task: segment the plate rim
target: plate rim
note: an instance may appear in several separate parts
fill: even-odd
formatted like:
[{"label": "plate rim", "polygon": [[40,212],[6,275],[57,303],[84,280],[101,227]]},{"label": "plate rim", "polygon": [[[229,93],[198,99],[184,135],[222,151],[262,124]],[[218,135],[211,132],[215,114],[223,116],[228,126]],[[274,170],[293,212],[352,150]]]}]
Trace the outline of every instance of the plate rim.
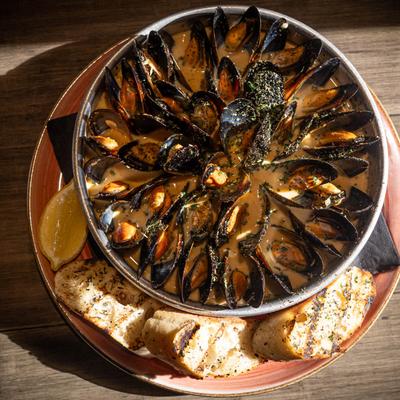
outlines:
[{"label": "plate rim", "polygon": [[[69,328],[102,357],[121,370],[138,379],[166,390],[180,393],[196,395],[201,395],[209,397],[219,397],[222,395],[228,397],[232,397],[240,395],[254,395],[266,393],[291,385],[315,374],[333,363],[345,354],[363,338],[372,327],[380,316],[392,296],[395,289],[400,279],[400,268],[397,269],[388,289],[385,292],[384,299],[379,306],[370,321],[368,326],[360,333],[356,340],[352,343],[342,352],[337,354],[326,362],[295,378],[271,387],[246,392],[242,391],[233,393],[205,393],[195,390],[188,390],[158,382],[142,374],[138,374],[131,371],[120,365],[89,340],[75,325],[68,315],[73,313],[58,301],[48,281],[43,272],[43,267],[39,257],[40,250],[34,238],[32,216],[32,180],[38,160],[38,153],[47,131],[46,127],[47,123],[51,118],[64,98],[78,80],[98,61],[117,47],[129,40],[129,38],[125,38],[104,52],[88,64],[71,82],[64,91],[57,101],[46,119],[34,150],[30,166],[27,186],[27,213],[29,225],[30,237],[35,257],[37,267],[47,292],[57,310],[66,322]],[[396,134],[396,130],[390,117],[377,97],[375,101],[379,111],[381,111]],[[400,147],[400,138],[396,135],[392,135],[395,137],[397,145]],[[83,322],[89,324],[88,320]]]}]

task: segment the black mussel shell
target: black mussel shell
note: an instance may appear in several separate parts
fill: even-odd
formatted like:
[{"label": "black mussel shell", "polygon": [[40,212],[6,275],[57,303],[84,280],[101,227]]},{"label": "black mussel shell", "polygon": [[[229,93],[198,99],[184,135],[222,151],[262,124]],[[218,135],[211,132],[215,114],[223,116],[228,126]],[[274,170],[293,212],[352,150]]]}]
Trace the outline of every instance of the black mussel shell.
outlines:
[{"label": "black mussel shell", "polygon": [[165,184],[168,180],[170,178],[164,175],[160,175],[141,185],[135,188],[132,194],[131,203],[131,207],[136,210],[140,208],[143,198],[149,192],[156,187]]},{"label": "black mussel shell", "polygon": [[157,64],[160,68],[162,72],[163,78],[167,81],[173,81],[174,77],[174,71],[172,61],[170,57],[170,53],[168,47],[164,41],[162,36],[156,31],[151,31],[148,36],[147,43],[147,51],[152,58]]},{"label": "black mussel shell", "polygon": [[264,114],[269,111],[276,109],[282,110],[284,102],[283,94],[284,90],[283,78],[278,68],[270,62],[266,61],[258,61],[250,65],[244,84],[244,97],[251,100],[260,114]]},{"label": "black mussel shell", "polygon": [[114,165],[119,162],[118,158],[111,156],[107,156],[105,157],[95,157],[86,162],[84,169],[86,177],[90,178],[93,182],[98,183],[102,181],[105,171],[110,167]]},{"label": "black mussel shell", "polygon": [[270,222],[271,208],[269,199],[268,194],[269,194],[266,183],[259,185],[259,193],[261,198],[263,202],[264,210],[261,220],[259,222],[259,230],[255,233],[250,233],[243,239],[238,243],[240,253],[245,256],[254,256],[256,249],[258,245],[261,241],[267,231]]},{"label": "black mussel shell", "polygon": [[251,55],[258,46],[259,42],[261,27],[261,18],[258,9],[254,6],[250,6],[245,12],[237,23],[232,26],[226,34],[224,42],[226,50],[231,52],[240,50],[242,48],[246,49]]},{"label": "black mussel shell", "polygon": [[177,174],[192,175],[199,171],[201,155],[199,147],[182,134],[173,134],[161,146],[157,164],[166,172],[172,174]]},{"label": "black mussel shell", "polygon": [[251,271],[249,277],[249,281],[248,288],[244,296],[244,300],[251,306],[255,308],[259,307],[263,303],[265,294],[266,281],[263,267],[257,257],[252,255],[248,258],[252,261],[252,266]]},{"label": "black mussel shell", "polygon": [[225,103],[229,103],[238,98],[241,90],[241,76],[236,66],[230,58],[225,56],[220,61],[217,72],[218,82],[218,87],[217,89],[220,96]]},{"label": "black mussel shell", "polygon": [[149,74],[144,65],[145,63],[145,57],[141,49],[136,40],[132,41],[132,49],[133,67],[137,74],[144,96],[149,96],[153,98],[155,94],[154,93],[151,82],[151,78]]},{"label": "black mussel shell", "polygon": [[181,296],[184,302],[188,299],[191,293],[195,290],[199,288],[201,292],[202,287],[206,284],[209,272],[209,261],[206,252],[201,252],[194,260],[192,265],[187,273],[182,277],[181,292]]},{"label": "black mussel shell", "polygon": [[122,84],[119,99],[122,106],[127,112],[130,117],[131,117],[135,114],[143,112],[143,105],[144,93],[138,76],[136,72],[129,63],[124,57],[121,62]]},{"label": "black mussel shell", "polygon": [[192,24],[191,29],[190,40],[186,49],[183,59],[183,63],[195,68],[200,68],[212,70],[214,66],[214,61],[212,53],[212,49],[211,44],[209,40],[204,26],[202,22],[197,20]]},{"label": "black mussel shell", "polygon": [[365,171],[368,167],[370,163],[366,160],[361,158],[353,157],[344,157],[346,158],[342,158],[335,160],[334,159],[334,164],[338,167],[349,177],[354,177],[360,174]]},{"label": "black mussel shell", "polygon": [[354,153],[361,152],[365,151],[368,147],[377,143],[381,139],[378,137],[363,136],[361,135],[349,140],[339,140],[335,143],[319,146],[314,147],[304,146],[303,150],[313,156],[328,160],[334,160],[345,157]]},{"label": "black mussel shell", "polygon": [[256,111],[251,101],[243,98],[238,98],[225,107],[221,115],[221,121],[220,138],[225,152],[231,161],[235,164],[237,164],[243,161],[247,150],[248,145],[253,135],[252,129],[256,124],[258,116]]},{"label": "black mussel shell", "polygon": [[274,130],[272,134],[272,138],[276,143],[284,148],[286,144],[290,144],[293,134],[294,123],[297,106],[297,102],[293,101],[286,106],[277,125]]},{"label": "black mussel shell", "polygon": [[285,74],[291,72],[298,74],[308,70],[312,65],[319,55],[322,47],[322,41],[319,39],[310,39],[304,43],[295,47],[284,49],[273,54],[272,62]]},{"label": "black mussel shell", "polygon": [[135,134],[145,134],[147,135],[153,132],[161,129],[166,130],[168,129],[166,121],[162,118],[158,116],[154,116],[146,113],[143,113],[136,116],[130,120],[130,124]]},{"label": "black mussel shell", "polygon": [[121,147],[118,152],[118,157],[128,166],[141,171],[155,171],[160,169],[160,165],[158,161],[158,158],[160,150],[160,144],[157,142],[147,142],[141,143],[139,140],[135,140]]},{"label": "black mussel shell", "polygon": [[175,254],[173,258],[168,260],[155,263],[151,265],[151,283],[153,288],[157,289],[162,287],[166,282],[173,272],[177,267],[179,263],[183,249],[183,236],[181,232],[178,232],[176,242]]},{"label": "black mussel shell", "polygon": [[[134,216],[131,215],[132,211],[129,201],[120,200],[112,203],[103,211],[99,221],[101,227],[109,237],[111,247],[118,249],[123,249],[132,248],[138,246],[143,238],[142,229],[136,224]],[[115,220],[116,211],[118,214],[118,221]],[[120,217],[122,213],[123,217]]]},{"label": "black mussel shell", "polygon": [[285,84],[285,99],[288,101],[301,89],[305,87],[323,87],[329,80],[337,70],[340,64],[340,59],[335,57],[330,59],[308,71],[304,72],[300,77],[296,77]]},{"label": "black mussel shell", "polygon": [[348,100],[355,95],[358,90],[358,86],[355,84],[347,84],[340,86],[336,86],[332,88],[320,90],[313,90],[308,94],[301,100],[302,104],[302,113],[306,115],[319,111],[330,109],[334,109],[339,107]]},{"label": "black mussel shell", "polygon": [[373,201],[370,196],[356,187],[352,186],[350,192],[345,200],[340,204],[340,208],[345,210],[351,214],[356,216],[365,212],[369,210],[373,207]]},{"label": "black mussel shell", "polygon": [[182,112],[188,109],[190,101],[186,94],[184,93],[172,83],[165,81],[159,80],[154,83],[161,96],[162,100],[166,103],[169,108],[171,112],[178,113]]},{"label": "black mussel shell", "polygon": [[88,121],[92,134],[95,136],[101,135],[110,129],[117,129],[129,136],[129,127],[119,114],[112,110],[108,109],[97,109],[91,113]]},{"label": "black mussel shell", "polygon": [[326,111],[313,115],[313,121],[312,130],[318,129],[318,132],[342,131],[355,131],[361,128],[371,121],[374,115],[371,111],[352,111],[346,112]]},{"label": "black mussel shell", "polygon": [[250,62],[256,61],[261,55],[265,53],[278,51],[284,49],[286,43],[289,25],[285,18],[280,18],[272,23],[271,27],[266,33],[264,39],[260,44],[257,50],[254,52]]},{"label": "black mussel shell", "polygon": [[237,303],[244,297],[248,289],[248,277],[242,272],[238,270],[232,270],[228,264],[227,257],[224,257],[222,261],[224,265],[223,285],[224,289],[226,302],[229,308],[234,309],[237,307]]},{"label": "black mussel shell", "polygon": [[202,91],[198,91],[193,94],[190,101],[190,119],[192,123],[205,132],[211,137],[215,137],[216,133],[220,126],[220,115],[225,105],[223,101],[216,95],[214,93]]},{"label": "black mussel shell", "polygon": [[112,106],[124,119],[128,119],[130,116],[128,111],[122,106],[121,101],[121,90],[111,70],[107,67],[105,67],[104,84],[107,95],[110,102]]},{"label": "black mussel shell", "polygon": [[207,279],[200,289],[200,300],[203,304],[206,303],[209,298],[211,293],[215,290],[220,291],[221,289],[221,281],[223,272],[221,266],[220,258],[216,249],[210,242],[206,246],[206,250],[208,261],[208,268]]},{"label": "black mussel shell", "polygon": [[224,43],[225,37],[229,29],[229,24],[226,15],[221,7],[217,7],[213,16],[212,25],[211,42],[212,46],[215,65],[218,65],[219,62],[218,57],[218,48]]},{"label": "black mussel shell", "polygon": [[247,151],[246,157],[244,161],[243,168],[247,171],[253,171],[261,166],[269,150],[271,140],[272,124],[272,118],[269,112],[264,116],[263,120],[256,130],[249,147]]}]

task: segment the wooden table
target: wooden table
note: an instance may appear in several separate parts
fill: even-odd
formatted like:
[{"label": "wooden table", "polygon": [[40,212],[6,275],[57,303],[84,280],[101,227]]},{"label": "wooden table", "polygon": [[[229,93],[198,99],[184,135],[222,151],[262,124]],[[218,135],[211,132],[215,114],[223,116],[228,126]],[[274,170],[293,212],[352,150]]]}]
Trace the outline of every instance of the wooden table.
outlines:
[{"label": "wooden table", "polygon": [[[155,20],[182,9],[217,3],[213,1],[109,1],[105,2],[51,1],[32,2],[13,0],[0,4],[0,205],[1,214],[0,307],[0,399],[113,399],[178,396],[148,385],[126,375],[105,361],[73,334],[54,308],[40,280],[31,247],[26,214],[26,184],[31,156],[43,124],[54,103],[71,80],[90,60],[115,43]],[[255,1],[251,3],[288,14],[320,31],[346,54],[377,94],[392,117],[396,127],[400,127],[400,1],[301,1],[271,0],[263,2]],[[300,383],[267,395],[272,399],[394,399],[400,397],[400,292],[399,288],[377,323],[357,346],[332,366]]]}]

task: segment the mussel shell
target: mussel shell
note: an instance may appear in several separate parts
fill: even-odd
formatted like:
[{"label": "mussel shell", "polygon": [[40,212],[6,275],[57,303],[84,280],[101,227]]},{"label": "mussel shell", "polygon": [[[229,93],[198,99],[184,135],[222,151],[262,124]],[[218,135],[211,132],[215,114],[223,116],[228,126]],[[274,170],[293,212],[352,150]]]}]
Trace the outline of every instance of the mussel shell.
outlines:
[{"label": "mussel shell", "polygon": [[[115,227],[114,218],[115,212],[121,209],[122,213],[129,212],[130,214],[131,210],[130,201],[120,200],[112,203],[104,210],[100,217],[99,222],[101,229],[107,234],[113,231]],[[124,249],[136,247],[140,244],[140,240],[133,240],[122,243],[115,243],[111,236],[110,241],[111,248],[120,249]],[[133,216],[126,219],[129,221],[135,222]],[[140,236],[142,239],[142,234]]]},{"label": "mussel shell", "polygon": [[157,289],[162,287],[166,282],[169,278],[173,272],[178,266],[183,249],[183,236],[181,232],[178,232],[175,254],[173,258],[169,260],[159,262],[151,265],[151,283],[153,288]]},{"label": "mussel shell", "polygon": [[350,192],[345,200],[340,204],[340,208],[345,210],[351,214],[357,216],[361,214],[370,210],[374,205],[373,201],[370,196],[356,187],[352,186]]},{"label": "mussel shell", "polygon": [[361,136],[361,135],[354,139],[330,145],[328,145],[313,147],[304,146],[303,150],[313,156],[328,160],[335,160],[349,155],[354,153],[359,152],[365,151],[368,147],[373,145],[380,141],[380,137]]},{"label": "mussel shell", "polygon": [[252,101],[259,113],[263,114],[278,107],[282,109],[284,101],[283,95],[284,89],[283,78],[280,71],[275,65],[268,61],[258,61],[250,65],[244,84],[244,97]]},{"label": "mussel shell", "polygon": [[294,48],[284,49],[278,52],[275,52],[272,61],[284,74],[291,72],[298,74],[308,70],[308,68],[312,65],[319,55],[322,47],[322,40],[315,38],[309,40]]},{"label": "mussel shell", "polygon": [[240,253],[245,256],[254,256],[257,247],[266,233],[270,222],[271,208],[269,199],[268,194],[267,185],[264,183],[259,186],[259,191],[261,198],[263,202],[264,210],[262,217],[259,223],[259,230],[255,233],[249,233],[244,239],[240,240],[238,244]]},{"label": "mussel shell", "polygon": [[261,55],[268,52],[273,52],[281,50],[285,48],[287,37],[289,25],[285,18],[281,18],[274,21],[269,29],[266,33],[264,39],[259,47],[258,53]]},{"label": "mussel shell", "polygon": [[151,83],[151,79],[144,65],[145,59],[144,55],[136,39],[132,43],[132,50],[133,66],[136,72],[144,95],[147,95],[154,98],[154,92]]},{"label": "mussel shell", "polygon": [[289,210],[289,215],[293,228],[299,235],[303,237],[307,240],[314,246],[321,249],[325,250],[334,255],[341,258],[341,254],[334,245],[327,243],[322,240],[317,236],[311,232],[306,229],[305,224],[301,221]]},{"label": "mussel shell", "polygon": [[170,178],[164,175],[160,175],[141,185],[135,188],[132,194],[131,203],[131,207],[136,210],[140,208],[142,203],[143,197],[151,190],[156,187],[165,184],[168,180]]},{"label": "mussel shell", "polygon": [[[271,226],[278,231],[282,236],[287,239],[287,243],[293,243],[295,247],[301,250],[305,258],[306,262],[302,269],[293,268],[294,263],[290,263],[290,266],[283,264],[281,264],[287,268],[292,269],[297,272],[311,276],[318,276],[321,274],[323,266],[322,260],[319,255],[305,238],[293,231],[281,226],[273,225]],[[283,244],[282,248],[286,248]],[[282,243],[281,239],[279,242]]]},{"label": "mussel shell", "polygon": [[243,166],[244,170],[248,171],[253,171],[261,166],[269,150],[269,146],[271,141],[272,123],[272,119],[270,113],[267,113],[259,127],[257,129],[254,135],[251,143],[247,151],[246,157]]},{"label": "mussel shell", "polygon": [[225,48],[229,51],[237,51],[242,48],[246,49],[251,55],[258,46],[259,42],[261,27],[261,16],[256,6],[250,6],[244,13],[238,22],[231,27],[225,36]]},{"label": "mussel shell", "polygon": [[192,175],[199,171],[201,163],[200,162],[201,155],[199,147],[188,139],[186,136],[179,134],[172,135],[161,145],[158,157],[158,165],[160,165],[165,172],[172,174],[177,174]]},{"label": "mussel shell", "polygon": [[163,75],[163,79],[169,81],[173,81],[174,77],[174,71],[172,62],[170,56],[169,49],[159,32],[151,31],[148,36],[146,44],[148,53],[161,69]]},{"label": "mussel shell", "polygon": [[[186,94],[183,92],[173,84],[169,82],[161,80],[155,81],[155,85],[163,98],[172,99],[180,109],[185,110],[189,108],[190,101]],[[176,112],[177,111],[169,106],[169,107],[172,112]]]},{"label": "mussel shell", "polygon": [[353,157],[347,157],[343,158],[340,158],[334,161],[335,165],[339,167],[348,177],[354,177],[360,174],[366,170],[369,166],[369,162],[366,160],[361,158]]},{"label": "mussel shell", "polygon": [[226,15],[221,7],[217,7],[214,13],[212,23],[211,43],[212,45],[215,65],[218,65],[219,62],[218,57],[218,48],[224,43],[225,37],[229,29],[229,24]]},{"label": "mussel shell", "polygon": [[128,119],[130,116],[126,109],[121,105],[120,98],[121,90],[111,70],[107,67],[105,67],[104,84],[105,90],[107,94],[109,100],[114,110],[118,112],[124,119]]},{"label": "mussel shell", "polygon": [[146,113],[141,114],[137,115],[129,121],[133,131],[137,134],[150,134],[155,131],[161,129],[168,129],[166,121],[162,118],[158,116],[154,116]]},{"label": "mussel shell", "polygon": [[244,300],[251,306],[255,308],[259,307],[263,304],[265,292],[266,283],[264,271],[259,260],[254,256],[249,257],[252,261],[252,267],[249,278],[248,290],[246,292],[244,296]]},{"label": "mussel shell", "polygon": [[206,303],[209,298],[211,293],[215,290],[217,291],[221,290],[221,282],[223,271],[222,273],[220,259],[217,251],[214,246],[210,242],[206,246],[206,251],[208,259],[208,266],[209,264],[207,279],[200,289],[200,300],[202,304]]},{"label": "mussel shell", "polygon": [[305,72],[299,77],[295,77],[295,79],[291,79],[285,86],[285,98],[288,102],[298,91],[306,86],[321,87],[325,85],[337,70],[340,64],[340,59],[335,57],[330,59],[310,70]]},{"label": "mussel shell", "polygon": [[227,264],[226,258],[221,261],[224,263],[225,271],[223,277],[223,284],[225,295],[226,302],[229,308],[234,309],[237,307],[237,303],[243,298],[246,293],[248,289],[248,277],[242,272],[238,270],[232,270]]},{"label": "mussel shell", "polygon": [[219,63],[217,72],[218,82],[218,92],[220,96],[225,103],[229,103],[239,97],[241,89],[241,76],[236,66],[230,58],[225,56],[221,59]]},{"label": "mussel shell", "polygon": [[286,106],[277,125],[274,130],[272,134],[272,140],[281,145],[289,143],[292,138],[294,125],[295,115],[297,107],[297,102],[293,101]]},{"label": "mussel shell", "polygon": [[118,113],[112,110],[108,109],[96,109],[91,113],[88,121],[90,129],[93,135],[97,136],[103,134],[109,129],[117,129],[129,135],[129,128],[127,124]]},{"label": "mussel shell", "polygon": [[303,114],[308,114],[328,109],[334,109],[340,107],[344,103],[350,99],[356,94],[358,90],[358,86],[352,83],[340,86],[336,86],[332,88],[320,90],[313,90],[310,94],[305,96],[302,100],[302,104]]},{"label": "mussel shell", "polygon": [[[109,200],[113,201],[128,198],[134,189],[128,184],[122,181],[115,181],[109,183],[98,193],[94,197],[95,199],[100,200]],[[111,189],[110,187],[111,184]]]},{"label": "mussel shell", "polygon": [[311,129],[314,130],[318,129],[318,132],[323,132],[343,130],[348,131],[355,131],[363,127],[373,119],[374,115],[371,111],[358,111],[338,112],[330,110],[313,115],[313,123]]},{"label": "mussel shell", "polygon": [[85,175],[87,177],[96,183],[100,183],[103,179],[104,174],[107,169],[112,166],[119,162],[118,158],[111,156],[106,156],[104,157],[95,157],[87,161],[84,167]]},{"label": "mussel shell", "polygon": [[247,149],[243,148],[247,146],[242,142],[247,140],[247,137],[243,134],[255,125],[258,115],[251,101],[243,98],[238,98],[225,107],[220,118],[221,122],[220,137],[225,152],[232,162],[235,155],[239,158],[243,159]]},{"label": "mussel shell", "polygon": [[120,101],[122,105],[131,117],[135,114],[143,112],[143,103],[144,93],[138,76],[136,72],[132,67],[130,63],[124,58],[121,61],[122,83],[121,91],[120,96]]},{"label": "mussel shell", "polygon": [[218,96],[211,92],[199,91],[193,94],[190,101],[190,119],[192,123],[205,132],[211,137],[214,137],[220,126],[220,116],[225,104]]},{"label": "mussel shell", "polygon": [[[158,161],[158,158],[160,150],[160,145],[155,142],[148,142],[142,143],[138,140],[135,140],[121,147],[118,152],[118,157],[128,166],[141,171],[156,171],[160,169],[160,165]],[[133,149],[136,152],[132,152]]]}]

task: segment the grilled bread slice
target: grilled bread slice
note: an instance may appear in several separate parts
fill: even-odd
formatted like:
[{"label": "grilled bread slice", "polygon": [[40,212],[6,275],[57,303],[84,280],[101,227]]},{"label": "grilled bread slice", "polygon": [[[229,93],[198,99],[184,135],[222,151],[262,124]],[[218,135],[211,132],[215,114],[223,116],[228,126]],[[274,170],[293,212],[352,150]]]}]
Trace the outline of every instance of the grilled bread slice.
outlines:
[{"label": "grilled bread slice", "polygon": [[237,318],[215,318],[205,317],[183,313],[169,309],[160,309],[145,324],[143,332],[143,339],[148,350],[154,355],[170,364],[181,372],[200,378],[230,376],[237,375],[249,370],[258,365],[260,361],[251,348],[251,339],[253,332],[253,323]]},{"label": "grilled bread slice", "polygon": [[372,275],[368,272],[356,267],[351,267],[323,291],[313,298],[297,306],[273,314],[260,323],[253,336],[253,348],[255,353],[267,359],[276,360],[285,360],[319,358],[325,358],[340,350],[340,345],[351,336],[361,324],[367,311],[375,296],[375,287]]},{"label": "grilled bread slice", "polygon": [[76,261],[66,265],[57,272],[55,278],[55,292],[59,299],[67,306],[101,329],[105,331],[126,348],[135,350],[143,346],[141,335],[145,321],[160,307],[159,303],[141,292],[128,282],[104,261]]}]

